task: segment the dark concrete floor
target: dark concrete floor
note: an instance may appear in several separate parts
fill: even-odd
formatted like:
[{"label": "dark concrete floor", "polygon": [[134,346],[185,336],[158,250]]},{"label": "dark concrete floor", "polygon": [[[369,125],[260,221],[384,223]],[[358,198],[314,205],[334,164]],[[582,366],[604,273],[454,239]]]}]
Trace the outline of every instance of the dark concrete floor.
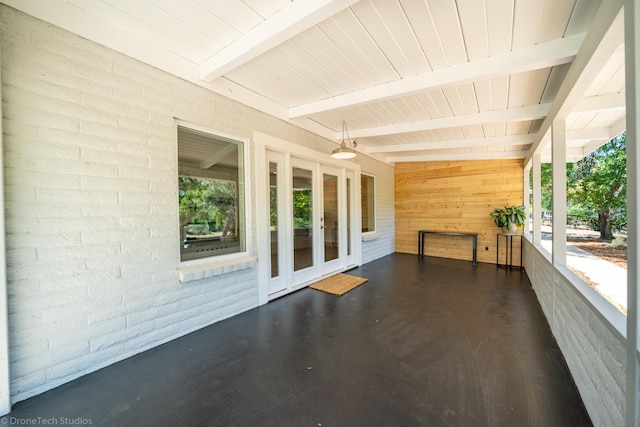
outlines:
[{"label": "dark concrete floor", "polygon": [[393,254],[348,273],[369,278],[369,282],[340,297],[307,288],[266,305],[201,330],[111,366],[16,405],[7,419],[17,424],[36,417],[90,421],[92,426],[546,426],[588,426],[590,421],[561,354],[545,320],[525,273],[498,269],[493,265],[426,257],[420,261],[416,255]]}]

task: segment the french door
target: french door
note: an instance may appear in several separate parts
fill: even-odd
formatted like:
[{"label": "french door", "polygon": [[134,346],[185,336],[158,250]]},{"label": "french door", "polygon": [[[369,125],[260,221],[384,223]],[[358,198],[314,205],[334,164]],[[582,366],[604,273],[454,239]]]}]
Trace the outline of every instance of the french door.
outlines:
[{"label": "french door", "polygon": [[344,169],[274,151],[266,150],[269,228],[268,234],[270,251],[268,293],[270,298],[280,296],[304,286],[318,278],[344,269],[349,263],[353,263],[353,252],[352,219],[353,173],[347,173]]}]

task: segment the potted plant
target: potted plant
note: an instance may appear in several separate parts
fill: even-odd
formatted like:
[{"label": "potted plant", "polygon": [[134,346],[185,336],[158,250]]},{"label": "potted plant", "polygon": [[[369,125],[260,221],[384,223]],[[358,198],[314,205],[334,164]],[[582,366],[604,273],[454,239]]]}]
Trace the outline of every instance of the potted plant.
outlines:
[{"label": "potted plant", "polygon": [[524,206],[514,206],[516,205],[510,207],[504,206],[504,208],[495,208],[490,214],[497,226],[502,228],[503,233],[508,234],[512,234],[516,233],[518,227],[523,226],[525,221],[526,215]]}]

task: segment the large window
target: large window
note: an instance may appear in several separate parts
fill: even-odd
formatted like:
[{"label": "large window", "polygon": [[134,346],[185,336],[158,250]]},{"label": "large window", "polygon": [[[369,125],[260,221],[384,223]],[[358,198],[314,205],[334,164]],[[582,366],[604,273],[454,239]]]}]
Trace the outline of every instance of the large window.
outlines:
[{"label": "large window", "polygon": [[178,153],[179,179],[178,177],[181,261],[185,261],[245,251],[244,163],[243,144],[239,141],[178,125]]},{"label": "large window", "polygon": [[361,196],[362,230],[363,233],[375,231],[375,200],[374,193],[375,185],[374,177],[372,176],[361,174]]}]

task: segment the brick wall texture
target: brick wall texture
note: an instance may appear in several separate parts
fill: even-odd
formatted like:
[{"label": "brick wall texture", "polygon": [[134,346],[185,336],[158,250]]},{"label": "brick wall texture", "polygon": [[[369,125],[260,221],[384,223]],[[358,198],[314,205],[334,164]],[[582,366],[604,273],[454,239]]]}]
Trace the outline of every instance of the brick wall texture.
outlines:
[{"label": "brick wall texture", "polygon": [[[127,357],[258,305],[257,266],[186,283],[178,281],[179,249],[177,198],[177,151],[175,118],[250,140],[255,130],[327,153],[335,144],[294,126],[0,4],[2,40],[1,48],[5,173],[7,269],[8,279],[12,402],[22,400]],[[363,244],[363,260],[369,261],[393,252],[393,167],[362,156],[362,171],[379,176],[378,225],[382,238]],[[250,213],[251,235],[255,236],[255,211]],[[248,243],[250,254],[256,255],[256,239]],[[255,201],[255,184],[250,199]],[[246,177],[254,184],[255,175]]]},{"label": "brick wall texture", "polygon": [[625,339],[611,325],[563,275],[557,272],[549,260],[527,240],[525,240],[524,259],[525,269],[554,335],[563,354],[589,414],[595,426],[623,426],[625,411],[625,380],[626,348]]}]

